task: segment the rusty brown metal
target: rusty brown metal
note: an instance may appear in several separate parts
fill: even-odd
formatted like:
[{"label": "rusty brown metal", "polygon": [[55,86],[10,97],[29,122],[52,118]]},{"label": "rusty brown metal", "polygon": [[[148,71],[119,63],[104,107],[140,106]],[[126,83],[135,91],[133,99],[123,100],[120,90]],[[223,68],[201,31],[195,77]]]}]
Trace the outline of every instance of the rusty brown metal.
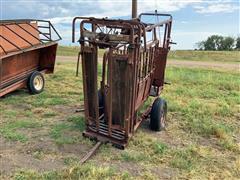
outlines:
[{"label": "rusty brown metal", "polygon": [[[167,55],[171,47],[169,47],[172,22],[172,18],[170,14],[146,13],[140,15],[138,19],[124,20],[102,19],[97,18],[77,17],[73,18],[72,31],[72,40],[75,41],[75,25],[78,20],[80,21],[80,39],[79,39],[82,64],[82,72],[84,91],[84,101],[86,124],[85,136],[103,141],[108,141],[123,149],[143,120],[147,118],[151,110],[151,106],[146,109],[144,113],[139,113],[139,110],[143,105],[151,94],[151,89],[157,90],[153,96],[158,97],[163,89],[165,68],[166,66]],[[154,23],[146,23],[140,20],[144,16],[165,17],[165,20]],[[99,91],[104,100],[103,107],[104,111],[102,115],[99,114],[100,104]],[[103,57],[103,61],[98,61],[98,49],[106,49]],[[163,34],[163,38],[157,37],[157,33],[161,27]],[[103,73],[99,84],[98,77],[99,71]],[[99,63],[102,69],[97,68]],[[146,34],[151,33],[151,38]]]},{"label": "rusty brown metal", "polygon": [[92,149],[90,149],[90,150],[80,161],[79,163],[82,164],[86,162],[89,158],[93,156],[102,144],[103,143],[99,141],[99,143],[98,141]]},{"label": "rusty brown metal", "polygon": [[[26,87],[28,77],[35,71],[46,73],[53,73],[56,55],[57,45],[57,41],[61,39],[61,38],[52,25],[49,21],[39,20],[25,19],[27,20],[4,20],[0,21],[0,63],[0,97],[8,93],[20,88]],[[54,39],[52,36],[51,31],[55,32],[58,37]]]}]

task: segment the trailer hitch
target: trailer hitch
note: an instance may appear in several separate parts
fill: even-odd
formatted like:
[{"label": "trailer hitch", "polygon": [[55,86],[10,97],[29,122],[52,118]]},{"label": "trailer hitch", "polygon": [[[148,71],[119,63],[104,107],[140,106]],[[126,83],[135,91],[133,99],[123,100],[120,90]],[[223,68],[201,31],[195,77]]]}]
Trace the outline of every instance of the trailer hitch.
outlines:
[{"label": "trailer hitch", "polygon": [[171,85],[171,82],[165,81],[164,80],[164,84],[169,85]]},{"label": "trailer hitch", "polygon": [[92,149],[90,149],[88,153],[80,160],[80,164],[82,164],[86,162],[89,158],[93,156],[102,144],[101,140],[100,142],[99,140]]}]

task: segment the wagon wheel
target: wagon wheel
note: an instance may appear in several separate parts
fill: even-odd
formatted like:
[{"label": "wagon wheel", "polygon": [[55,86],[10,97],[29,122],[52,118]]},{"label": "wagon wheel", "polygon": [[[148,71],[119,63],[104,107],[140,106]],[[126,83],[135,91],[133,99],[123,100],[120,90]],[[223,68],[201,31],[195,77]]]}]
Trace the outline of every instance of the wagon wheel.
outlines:
[{"label": "wagon wheel", "polygon": [[166,123],[167,107],[167,103],[164,99],[158,98],[154,101],[151,111],[150,116],[150,129],[154,131],[160,131],[165,129],[166,127]]},{"label": "wagon wheel", "polygon": [[38,94],[42,92],[44,88],[45,84],[45,80],[43,75],[41,75],[43,74],[37,71],[36,71],[32,73],[29,78],[28,81],[27,85],[29,90],[31,94]]}]

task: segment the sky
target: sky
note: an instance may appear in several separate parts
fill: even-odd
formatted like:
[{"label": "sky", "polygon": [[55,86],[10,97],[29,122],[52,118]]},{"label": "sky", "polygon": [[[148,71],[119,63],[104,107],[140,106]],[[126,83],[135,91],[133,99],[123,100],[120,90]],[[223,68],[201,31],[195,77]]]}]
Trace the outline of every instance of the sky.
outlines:
[{"label": "sky", "polygon": [[[240,0],[138,0],[138,13],[145,12],[153,12],[156,10],[161,13],[169,13],[173,15],[172,41],[177,43],[177,45],[172,45],[172,49],[192,49],[196,48],[196,43],[205,39],[209,36],[215,34],[236,37],[240,35]],[[71,42],[71,25],[73,17],[77,16],[96,17],[102,18],[103,17],[127,19],[131,17],[131,0],[47,0],[0,0],[0,14],[1,20],[6,19],[46,19],[51,21],[61,35],[63,39],[59,44],[66,45],[76,45]]]}]

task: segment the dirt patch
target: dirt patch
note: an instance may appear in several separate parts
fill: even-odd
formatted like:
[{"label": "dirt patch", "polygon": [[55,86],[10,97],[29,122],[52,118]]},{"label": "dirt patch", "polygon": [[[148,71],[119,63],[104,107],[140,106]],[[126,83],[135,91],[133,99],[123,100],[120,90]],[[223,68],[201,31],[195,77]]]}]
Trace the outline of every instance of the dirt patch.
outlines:
[{"label": "dirt patch", "polygon": [[[168,66],[177,66],[181,67],[198,68],[205,68],[216,69],[233,70],[239,71],[240,67],[240,64],[238,63],[227,63],[219,62],[221,63],[216,62],[198,61],[179,60],[178,60],[168,60],[167,65]],[[57,62],[77,62],[77,57],[73,56],[57,56]],[[100,59],[102,59],[101,57]]]},{"label": "dirt patch", "polygon": [[[0,148],[0,175],[9,175],[20,169],[30,169],[39,172],[58,170],[65,169],[66,165],[64,161],[66,157],[72,157],[80,160],[84,155],[91,147],[87,145],[83,144],[66,144],[59,146],[54,143],[51,139],[46,138],[41,141],[29,142],[25,144],[16,142],[9,142],[0,137],[1,150]],[[38,157],[38,154],[41,154],[41,158]]]},{"label": "dirt patch", "polygon": [[178,170],[168,167],[162,167],[164,166],[160,164],[156,167],[151,167],[145,166],[147,167],[141,166],[135,162],[131,162],[117,161],[113,160],[105,162],[101,161],[96,161],[96,159],[95,157],[94,163],[102,167],[110,167],[117,170],[117,171],[122,173],[127,172],[132,176],[140,176],[147,172],[150,172],[159,179],[171,179],[177,176],[178,172]]},{"label": "dirt patch", "polygon": [[172,178],[177,177],[178,171],[179,170],[167,167],[162,167],[160,164],[159,166],[151,169],[151,171],[154,175],[155,173],[159,179],[174,179]]},{"label": "dirt patch", "polygon": [[25,154],[26,153],[31,154],[37,151],[42,152],[45,154],[54,154],[58,152],[58,148],[56,144],[55,144],[53,140],[47,137],[43,138],[43,137],[37,141],[29,143],[26,147],[26,148],[23,149]]},{"label": "dirt patch", "polygon": [[192,61],[176,60],[169,60],[167,64],[169,66],[177,66],[181,67],[198,68],[204,68],[217,69],[234,70],[239,70],[240,68],[240,64],[238,63],[225,63],[219,62],[221,63],[216,62],[212,62],[196,61]]},{"label": "dirt patch", "polygon": [[76,114],[76,110],[79,109],[80,106],[73,106],[67,105],[69,106],[63,105],[57,105],[52,108],[53,111],[59,113],[57,114],[61,114],[66,117],[67,116],[71,115]]},{"label": "dirt patch", "polygon": [[21,153],[3,153],[2,155],[1,153],[1,158],[0,173],[3,174],[9,174],[17,170],[24,169],[31,169],[39,172],[40,171],[41,172],[49,170],[56,170],[61,169],[64,167],[63,162],[63,160],[55,159],[42,159],[40,160],[35,158],[30,155],[28,155]]},{"label": "dirt patch", "polygon": [[[178,132],[180,134],[182,135],[176,136],[177,132],[176,131],[180,128],[177,127],[177,123],[174,123],[174,120],[173,120],[170,122],[167,123],[172,126],[167,126],[166,130],[157,132],[155,131],[150,130],[149,125],[150,121],[149,119],[144,121],[143,121],[141,125],[141,130],[147,134],[158,139],[162,142],[172,147],[183,147],[188,144],[189,140],[189,138],[181,134],[185,134],[185,132]],[[182,138],[185,137],[184,139]]]},{"label": "dirt patch", "polygon": [[59,153],[60,151],[63,156],[69,155],[67,156],[75,156],[79,158],[79,159],[82,158],[83,155],[89,151],[91,147],[87,146],[89,145],[81,144],[68,144],[64,145],[58,147]]}]

